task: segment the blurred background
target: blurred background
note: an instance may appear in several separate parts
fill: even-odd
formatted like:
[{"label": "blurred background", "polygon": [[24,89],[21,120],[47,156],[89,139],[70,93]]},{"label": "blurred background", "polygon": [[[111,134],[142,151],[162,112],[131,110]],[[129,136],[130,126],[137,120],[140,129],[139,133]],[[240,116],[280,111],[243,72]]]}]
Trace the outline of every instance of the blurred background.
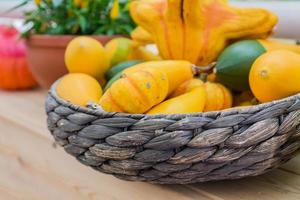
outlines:
[{"label": "blurred background", "polygon": [[[107,18],[94,17],[82,4],[71,7],[71,13],[66,12],[67,5],[59,10],[53,8],[50,16],[41,11],[44,7],[34,3],[34,0],[20,8],[7,12],[15,6],[20,4],[25,0],[0,0],[0,133],[0,200],[19,199],[27,200],[40,199],[50,200],[57,199],[70,199],[74,200],[85,199],[151,199],[151,195],[155,194],[158,199],[204,199],[208,198],[217,199],[274,199],[299,200],[300,190],[300,180],[299,176],[300,156],[296,158],[284,167],[276,171],[261,177],[229,182],[209,183],[182,187],[170,186],[157,186],[149,184],[122,182],[109,176],[103,175],[82,165],[75,159],[63,152],[63,148],[52,148],[53,138],[49,133],[46,124],[45,103],[46,91],[53,82],[67,72],[64,61],[64,52],[69,41],[77,35],[92,35],[103,44],[109,40],[121,35],[127,37],[135,25],[130,21],[129,13],[124,12],[127,0],[121,0],[120,13],[109,13],[108,10],[113,10],[113,2],[117,0],[98,0],[99,3],[108,2],[102,9],[95,9],[95,15],[99,16],[99,10],[106,14]],[[300,39],[300,0],[230,0],[231,4],[242,7],[262,7],[274,11],[279,17],[279,22],[274,36],[292,43]],[[24,19],[24,12],[32,11],[40,19],[30,18],[37,26],[29,38],[20,39],[20,35],[27,27],[23,25]],[[245,99],[254,99],[250,92]],[[77,2],[84,1],[95,2],[91,0],[72,0]],[[59,18],[63,12],[67,18]],[[67,134],[62,142],[66,141],[69,136]],[[83,30],[88,26],[92,27],[86,31]],[[51,0],[53,3],[62,0]],[[50,0],[40,0],[45,2]],[[86,12],[77,12],[81,10]]]},{"label": "blurred background", "polygon": [[[64,62],[64,51],[67,44],[76,35],[94,35],[103,44],[115,37],[122,36],[129,36],[135,25],[130,16],[127,8],[129,0],[105,0],[99,1],[75,0],[73,2],[79,2],[79,4],[72,3],[70,7],[61,5],[62,0],[53,0],[49,1],[37,0],[0,0],[0,26],[6,25],[14,27],[18,32],[15,37],[12,37],[12,30],[5,29],[1,31],[7,43],[13,45],[14,52],[10,52],[10,56],[14,56],[22,51],[23,58],[27,54],[28,67],[26,61],[16,63],[12,66],[18,65],[23,66],[24,72],[28,78],[27,82],[20,80],[24,85],[13,82],[13,78],[14,68],[10,67],[11,71],[7,75],[1,74],[7,80],[0,82],[0,88],[5,89],[25,89],[35,87],[31,74],[42,88],[48,89],[52,83],[67,72]],[[279,22],[275,28],[273,37],[294,43],[300,39],[300,0],[231,0],[230,3],[235,6],[242,7],[261,7],[272,11],[277,14],[279,18]],[[84,6],[83,2],[95,3],[96,9],[90,10]],[[17,34],[25,36],[30,36],[21,44],[17,44],[18,39]],[[116,1],[120,8],[115,14],[110,13],[113,9]],[[156,53],[157,49],[153,46],[147,46],[151,51]],[[7,48],[2,45],[4,52],[7,52]],[[24,19],[26,19],[27,25],[24,27]],[[14,60],[6,62],[16,62]],[[23,13],[27,13],[26,17]],[[7,40],[8,37],[11,41]]]},{"label": "blurred background", "polygon": [[[298,0],[238,0],[231,0],[231,4],[243,7],[263,7],[271,10],[278,15],[280,20],[276,32],[276,36],[279,37],[287,38],[300,39],[300,24],[299,20],[300,16],[300,1]],[[0,0],[0,24],[13,24],[20,28],[21,28],[21,19],[24,12],[34,8],[34,4],[33,2],[23,7],[8,13],[5,12],[15,6],[24,1],[22,0]]]}]

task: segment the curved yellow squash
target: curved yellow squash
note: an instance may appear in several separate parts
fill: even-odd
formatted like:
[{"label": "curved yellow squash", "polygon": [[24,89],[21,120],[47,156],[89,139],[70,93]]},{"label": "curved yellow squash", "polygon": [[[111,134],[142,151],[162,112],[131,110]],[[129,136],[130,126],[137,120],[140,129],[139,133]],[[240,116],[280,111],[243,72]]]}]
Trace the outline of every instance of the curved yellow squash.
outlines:
[{"label": "curved yellow squash", "polygon": [[190,62],[181,60],[166,60],[162,61],[151,61],[138,64],[125,70],[124,69],[124,74],[126,74],[141,70],[141,69],[152,68],[158,69],[163,71],[166,75],[169,83],[169,89],[168,94],[170,94],[180,85],[184,82],[193,78],[194,74],[192,65]]},{"label": "curved yellow squash", "polygon": [[99,103],[105,111],[112,112],[140,113],[144,113],[145,112],[155,105],[163,101],[166,97],[168,93],[169,85],[168,79],[165,73],[158,69],[151,68],[142,69],[131,73],[124,74],[123,77],[116,81],[104,94],[101,98]]},{"label": "curved yellow squash", "polygon": [[204,108],[206,99],[206,92],[204,87],[203,86],[199,86],[194,88],[187,92],[176,97],[171,98],[157,105],[147,112],[147,114],[185,114],[189,113],[202,112]]}]

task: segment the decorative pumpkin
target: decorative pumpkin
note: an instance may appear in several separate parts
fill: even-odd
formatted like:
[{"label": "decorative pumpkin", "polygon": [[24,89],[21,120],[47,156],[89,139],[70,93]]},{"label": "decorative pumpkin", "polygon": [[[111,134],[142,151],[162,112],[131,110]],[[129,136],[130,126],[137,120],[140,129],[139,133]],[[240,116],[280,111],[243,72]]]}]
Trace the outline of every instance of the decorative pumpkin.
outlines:
[{"label": "decorative pumpkin", "polygon": [[[214,61],[230,40],[244,38],[263,38],[267,36],[271,33],[274,26],[277,22],[277,17],[269,11],[262,9],[234,8],[229,6],[226,0],[194,0],[193,2],[186,0],[142,0],[138,1],[133,1],[130,7],[131,14],[134,20],[139,26],[132,36],[135,41],[142,43],[151,40],[158,46],[161,56],[165,59],[178,59],[187,60],[198,65],[206,65]],[[147,35],[144,31],[148,32]]]},{"label": "decorative pumpkin", "polygon": [[231,92],[224,86],[222,84],[210,82],[206,82],[204,85],[206,90],[207,95],[206,98],[206,103],[204,109],[204,111],[213,111],[225,109],[232,107],[233,99]]},{"label": "decorative pumpkin", "polygon": [[0,89],[24,89],[31,88],[37,85],[37,84],[29,70],[26,58],[26,50],[25,45],[23,41],[19,40],[19,34],[17,30],[11,27],[4,26],[0,26],[0,85]]}]

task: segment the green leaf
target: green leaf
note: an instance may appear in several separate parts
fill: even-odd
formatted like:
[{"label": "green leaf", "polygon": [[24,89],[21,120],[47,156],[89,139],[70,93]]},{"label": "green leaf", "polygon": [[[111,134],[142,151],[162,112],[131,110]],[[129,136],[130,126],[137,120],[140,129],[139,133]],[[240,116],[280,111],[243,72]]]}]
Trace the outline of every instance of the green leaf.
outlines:
[{"label": "green leaf", "polygon": [[110,35],[117,34],[129,34],[136,27],[130,16],[129,12],[124,9],[128,1],[124,0],[120,0],[120,18],[112,22],[109,15],[111,0],[95,0],[89,1],[89,5],[87,7],[83,8],[74,5],[73,0],[56,0],[43,3],[38,7],[35,10],[25,13],[25,25],[33,24],[30,30],[26,30],[24,34],[34,33],[45,34],[74,34],[78,35],[87,34],[106,34]]},{"label": "green leaf", "polygon": [[81,30],[82,28],[83,33],[85,33],[87,29],[87,23],[88,23],[86,19],[87,18],[82,17],[84,16],[79,16],[79,23]]},{"label": "green leaf", "polygon": [[107,35],[111,36],[115,34],[113,33],[115,33],[113,29],[109,29],[107,32]]}]

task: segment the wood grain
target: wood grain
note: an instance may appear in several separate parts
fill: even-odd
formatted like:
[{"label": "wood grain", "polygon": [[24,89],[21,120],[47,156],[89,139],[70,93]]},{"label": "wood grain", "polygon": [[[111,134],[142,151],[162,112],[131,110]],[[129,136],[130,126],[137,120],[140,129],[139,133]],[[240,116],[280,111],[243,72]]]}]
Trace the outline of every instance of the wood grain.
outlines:
[{"label": "wood grain", "polygon": [[163,200],[167,199],[178,200],[254,200],[264,199],[265,200],[296,200],[300,199],[300,155],[282,167],[262,176],[233,181],[227,181],[197,184],[183,186],[173,185],[169,186],[135,182],[126,182],[111,176],[102,174],[87,167],[81,164],[63,151],[60,147],[54,149],[53,140],[46,128],[46,118],[44,110],[44,97],[46,92],[38,90],[27,92],[0,92],[0,200],[20,199],[29,200],[51,200],[56,199],[71,200],[95,200],[99,199],[104,200]]}]

